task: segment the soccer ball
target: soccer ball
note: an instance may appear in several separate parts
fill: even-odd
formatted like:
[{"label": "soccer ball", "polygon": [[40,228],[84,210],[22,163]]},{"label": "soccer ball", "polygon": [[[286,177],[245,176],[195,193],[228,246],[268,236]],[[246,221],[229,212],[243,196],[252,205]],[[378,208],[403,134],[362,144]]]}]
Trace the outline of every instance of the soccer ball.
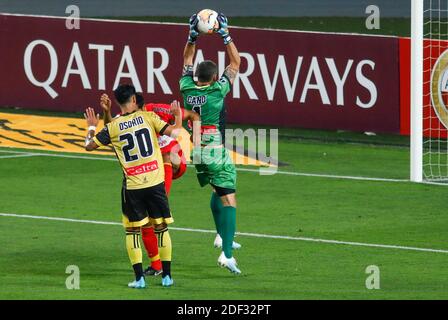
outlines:
[{"label": "soccer ball", "polygon": [[219,29],[219,24],[217,19],[218,15],[219,14],[215,11],[210,9],[202,9],[197,15],[198,21],[197,28],[200,33],[205,34],[212,34],[215,30]]}]

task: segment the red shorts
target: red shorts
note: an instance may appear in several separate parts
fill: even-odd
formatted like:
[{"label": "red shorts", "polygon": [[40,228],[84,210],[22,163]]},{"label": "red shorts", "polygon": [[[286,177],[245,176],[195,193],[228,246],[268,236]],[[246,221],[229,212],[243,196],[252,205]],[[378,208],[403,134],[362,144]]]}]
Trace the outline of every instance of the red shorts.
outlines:
[{"label": "red shorts", "polygon": [[179,169],[175,172],[173,172],[173,179],[177,179],[181,177],[186,171],[187,168],[186,159],[184,155],[180,145],[177,141],[178,140],[173,140],[167,145],[162,148],[161,149],[162,154],[166,154],[172,152],[177,154],[180,159]]}]

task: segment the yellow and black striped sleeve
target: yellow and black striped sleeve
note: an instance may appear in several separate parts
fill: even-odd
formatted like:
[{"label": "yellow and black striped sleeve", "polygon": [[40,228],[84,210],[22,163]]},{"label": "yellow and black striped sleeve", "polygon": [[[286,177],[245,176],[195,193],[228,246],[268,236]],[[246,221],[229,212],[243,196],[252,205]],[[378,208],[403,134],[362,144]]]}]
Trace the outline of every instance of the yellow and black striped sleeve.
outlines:
[{"label": "yellow and black striped sleeve", "polygon": [[169,125],[169,124],[162,120],[156,113],[152,112],[147,112],[145,114],[153,127],[155,131],[161,135],[163,135],[164,132]]},{"label": "yellow and black striped sleeve", "polygon": [[106,146],[110,144],[111,142],[111,140],[108,128],[106,125],[93,139],[94,142],[99,146]]}]

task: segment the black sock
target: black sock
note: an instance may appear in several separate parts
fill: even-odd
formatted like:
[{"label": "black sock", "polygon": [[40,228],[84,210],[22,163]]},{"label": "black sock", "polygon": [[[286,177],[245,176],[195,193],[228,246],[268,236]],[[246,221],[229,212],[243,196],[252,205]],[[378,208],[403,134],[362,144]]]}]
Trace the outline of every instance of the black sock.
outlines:
[{"label": "black sock", "polygon": [[143,270],[142,263],[136,263],[138,264],[134,264],[133,267],[135,275],[136,281],[140,280],[140,278],[144,276],[143,274]]},{"label": "black sock", "polygon": [[162,271],[163,269],[162,277],[165,277],[167,275],[171,277],[171,261],[162,261]]}]

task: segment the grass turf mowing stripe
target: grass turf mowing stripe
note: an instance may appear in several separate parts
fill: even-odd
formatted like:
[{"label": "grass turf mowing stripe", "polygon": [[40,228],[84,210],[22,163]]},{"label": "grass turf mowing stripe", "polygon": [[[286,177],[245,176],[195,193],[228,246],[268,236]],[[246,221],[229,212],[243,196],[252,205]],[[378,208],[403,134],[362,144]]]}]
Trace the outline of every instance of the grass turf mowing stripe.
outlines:
[{"label": "grass turf mowing stripe", "polygon": [[[300,237],[285,236],[240,232],[239,232],[235,235],[259,238],[277,239],[312,242],[341,245],[358,246],[379,248],[426,252],[439,253],[448,253],[448,250],[438,249],[424,248],[395,245],[376,244],[334,240]],[[39,216],[22,214],[0,213],[0,216],[9,217],[22,218],[46,220],[69,222],[93,224],[106,225],[113,225],[122,226],[122,223],[103,221],[88,220],[57,217]],[[216,230],[211,230],[188,228],[169,227],[173,230],[202,233],[211,233],[215,234]]]},{"label": "grass turf mowing stripe", "polygon": [[[374,177],[350,176],[309,173],[294,172],[284,171],[274,171],[274,174],[278,174],[295,176],[316,177],[320,178],[339,179],[365,181],[392,182],[411,182],[407,179],[378,178]],[[76,159],[95,160],[113,161],[117,161],[117,158],[105,157],[99,157],[85,156],[64,154],[44,153],[33,153],[17,151],[0,150],[0,152],[5,153],[23,153],[30,154],[34,156],[42,156],[55,157]],[[236,171],[245,172],[260,172],[260,169],[256,169],[242,168],[237,167]],[[191,167],[194,165],[189,165],[187,166]]]}]

